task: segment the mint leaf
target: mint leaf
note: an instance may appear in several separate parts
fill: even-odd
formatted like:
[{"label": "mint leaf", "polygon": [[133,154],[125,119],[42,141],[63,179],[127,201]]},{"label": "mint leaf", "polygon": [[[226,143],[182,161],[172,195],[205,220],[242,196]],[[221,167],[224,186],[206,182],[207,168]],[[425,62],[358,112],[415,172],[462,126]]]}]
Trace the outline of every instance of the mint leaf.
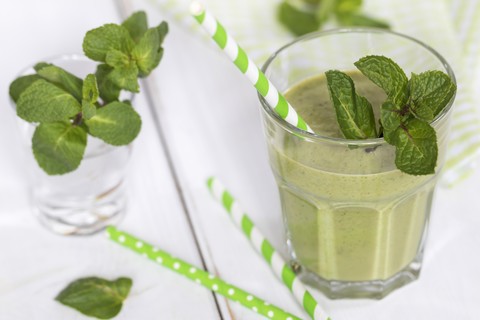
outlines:
[{"label": "mint leaf", "polygon": [[317,9],[316,15],[317,21],[321,24],[325,23],[336,9],[337,4],[337,0],[321,0],[319,4],[318,11]]},{"label": "mint leaf", "polygon": [[87,120],[92,118],[96,113],[96,105],[86,100],[83,100],[82,103],[82,117]]},{"label": "mint leaf", "polygon": [[390,144],[394,144],[395,135],[396,131],[400,126],[404,120],[404,116],[401,115],[402,109],[390,101],[387,101],[382,104],[380,114],[380,120],[383,130],[383,136],[386,141]]},{"label": "mint leaf", "polygon": [[412,73],[409,85],[410,87],[410,93],[411,109],[415,116],[422,120],[429,121],[433,120],[445,107],[452,98],[456,91],[456,86],[448,75],[440,71],[435,70],[424,72],[418,75],[414,73]]},{"label": "mint leaf", "polygon": [[127,67],[132,63],[130,59],[129,55],[125,54],[118,50],[113,49],[108,51],[106,55],[105,62],[110,66],[114,68],[123,68]]},{"label": "mint leaf", "polygon": [[130,291],[132,284],[132,279],[122,277],[115,280],[111,281],[96,277],[89,277],[76,280],[71,283],[56,296],[55,300],[65,305],[75,309],[84,314],[91,317],[95,317],[99,319],[110,319],[116,316],[121,310],[124,301],[127,297]]},{"label": "mint leaf", "polygon": [[66,120],[65,122],[41,123],[37,127],[32,138],[32,147],[33,153],[39,165],[44,171],[50,175],[54,175],[63,174],[75,170],[80,164],[86,145],[86,131],[81,127],[73,125]]},{"label": "mint leaf", "polygon": [[105,106],[97,109],[95,116],[85,122],[91,135],[99,138],[112,145],[125,145],[133,141],[140,131],[141,123],[140,115],[128,104],[120,102],[112,102]]},{"label": "mint leaf", "polygon": [[139,92],[138,75],[138,69],[135,63],[131,61],[131,64],[126,67],[121,67],[113,68],[107,76],[110,81],[116,86],[121,89],[124,89],[133,92]]},{"label": "mint leaf", "polygon": [[123,27],[116,24],[105,24],[104,26],[88,31],[84,38],[83,45],[82,45],[85,55],[93,60],[104,62],[107,54],[112,49],[120,51],[129,55],[134,46],[134,42],[126,28]]},{"label": "mint leaf", "polygon": [[318,21],[315,13],[310,11],[305,11],[297,8],[286,1],[285,1],[280,4],[278,11],[278,17],[279,21],[293,33],[298,36],[311,32],[318,30],[320,26],[320,22]]},{"label": "mint leaf", "polygon": [[164,39],[168,32],[168,26],[166,22],[162,22],[159,26],[154,28],[148,29],[139,41],[133,50],[132,53],[133,58],[135,59],[141,76],[144,77],[150,74],[153,69],[157,67],[163,55],[163,51],[162,44]]},{"label": "mint leaf", "polygon": [[376,136],[375,120],[373,114],[372,108],[369,102],[363,97],[359,96],[355,93],[355,89],[353,81],[347,74],[334,70],[326,71],[327,84],[329,91],[336,113],[339,126],[346,139],[364,139]]},{"label": "mint leaf", "polygon": [[94,103],[96,102],[99,96],[99,91],[97,85],[96,79],[94,74],[88,74],[83,82],[82,93],[82,99],[87,101],[93,104]]},{"label": "mint leaf", "polygon": [[396,130],[394,142],[396,149],[396,153],[395,164],[400,170],[408,174],[417,175],[424,175],[434,173],[438,154],[438,149],[436,141],[436,134],[434,129],[427,123],[417,119],[411,119]]},{"label": "mint leaf", "polygon": [[40,79],[42,79],[37,75],[25,75],[27,76],[22,76],[14,80],[10,85],[9,90],[9,94],[13,101],[16,103],[22,93],[32,84],[36,81]]},{"label": "mint leaf", "polygon": [[359,13],[349,12],[341,12],[337,13],[336,17],[341,25],[346,26],[357,26],[388,29],[390,28],[389,24],[384,21],[367,16]]},{"label": "mint leaf", "polygon": [[391,101],[398,105],[404,105],[408,96],[408,80],[403,70],[393,61],[387,57],[371,55],[362,58],[353,64],[363,73],[363,74],[378,86],[382,88],[386,93]]},{"label": "mint leaf", "polygon": [[20,96],[17,102],[17,115],[28,122],[53,122],[66,120],[80,112],[81,107],[79,102],[71,94],[44,80],[37,80],[28,87],[24,91]]},{"label": "mint leaf", "polygon": [[95,75],[97,79],[97,83],[99,90],[99,94],[102,100],[106,103],[113,101],[118,100],[120,93],[121,89],[112,82],[108,77],[113,68],[105,64],[99,64],[97,68]]},{"label": "mint leaf", "polygon": [[336,9],[335,7],[336,12],[341,12],[343,13],[348,12],[348,13],[356,11],[360,9],[362,5],[363,0],[336,0]]},{"label": "mint leaf", "polygon": [[38,75],[44,79],[56,85],[60,88],[73,95],[76,99],[80,101],[82,97],[82,87],[83,81],[79,78],[61,68],[51,64],[40,63],[35,66]]},{"label": "mint leaf", "polygon": [[147,17],[145,12],[144,11],[140,11],[134,13],[122,23],[122,26],[127,30],[134,41],[136,44],[147,30],[148,28]]}]

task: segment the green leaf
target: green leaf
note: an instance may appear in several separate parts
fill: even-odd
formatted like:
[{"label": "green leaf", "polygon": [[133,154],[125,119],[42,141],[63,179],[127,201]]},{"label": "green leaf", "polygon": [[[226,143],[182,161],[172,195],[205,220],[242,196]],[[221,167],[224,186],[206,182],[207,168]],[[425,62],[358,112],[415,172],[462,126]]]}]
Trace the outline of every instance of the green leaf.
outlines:
[{"label": "green leaf", "polygon": [[377,28],[388,29],[390,28],[390,25],[384,21],[367,16],[363,14],[351,12],[344,12],[340,13],[337,13],[336,17],[339,22],[342,26],[357,26]]},{"label": "green leaf", "polygon": [[162,44],[164,39],[168,32],[168,26],[166,22],[162,22],[159,26],[147,30],[135,47],[132,52],[132,56],[136,61],[141,76],[144,77],[150,74],[153,69],[157,67],[163,55],[163,51]]},{"label": "green leaf", "polygon": [[66,120],[65,122],[41,123],[37,127],[32,138],[32,147],[33,153],[38,164],[47,174],[52,175],[63,174],[74,170],[79,166],[82,159],[86,145],[87,135],[86,131],[81,127],[73,125]]},{"label": "green leaf", "polygon": [[456,91],[456,86],[448,75],[440,71],[434,70],[436,71],[428,71],[418,74],[412,73],[409,85],[410,87],[410,94],[411,108],[416,117],[422,120],[429,121],[433,120],[445,107],[450,102]]},{"label": "green leaf", "polygon": [[415,175],[425,175],[434,173],[438,154],[438,150],[435,130],[427,123],[417,119],[412,119],[397,129],[395,136],[394,143],[396,147],[396,153],[395,164],[400,170],[408,174]]},{"label": "green leaf", "polygon": [[278,11],[278,17],[279,21],[293,33],[298,36],[311,32],[318,30],[320,26],[320,23],[315,13],[314,12],[306,11],[297,8],[286,1],[285,1],[280,4]]},{"label": "green leaf", "polygon": [[141,119],[137,112],[128,104],[120,102],[113,102],[103,107],[98,108],[95,116],[85,122],[91,135],[99,138],[112,145],[124,145],[128,144],[135,139],[139,132],[141,127]]},{"label": "green leaf", "polygon": [[382,104],[380,114],[381,123],[383,130],[383,135],[385,140],[390,144],[394,144],[394,142],[396,131],[400,126],[402,122],[403,118],[401,115],[401,108],[400,108],[390,101],[387,101]]},{"label": "green leaf", "polygon": [[64,90],[74,96],[77,100],[81,101],[82,97],[82,87],[83,81],[79,78],[65,70],[61,68],[54,65],[43,63],[38,63],[35,67],[39,76],[48,81],[56,85],[60,88]]},{"label": "green leaf", "polygon": [[375,121],[370,103],[364,98],[356,94],[353,81],[347,74],[334,70],[326,71],[327,84],[329,91],[336,113],[339,126],[346,139],[365,139],[371,137],[376,137]]},{"label": "green leaf", "polygon": [[87,120],[92,118],[96,113],[96,105],[86,100],[82,100],[82,117]]},{"label": "green leaf", "polygon": [[85,79],[83,83],[82,92],[82,99],[87,101],[93,104],[94,103],[96,102],[99,96],[99,92],[95,75],[93,74],[88,74]]},{"label": "green leaf", "polygon": [[28,122],[51,122],[67,120],[80,112],[81,106],[77,99],[67,92],[44,80],[37,80],[26,89],[20,96],[17,102],[17,115]]},{"label": "green leaf", "polygon": [[27,76],[22,76],[16,79],[10,84],[9,91],[10,96],[14,102],[17,102],[21,94],[32,84],[36,81],[40,79],[42,79],[37,75],[25,75]]},{"label": "green leaf", "polygon": [[130,53],[134,46],[134,42],[126,28],[116,24],[105,24],[104,26],[88,31],[83,40],[83,49],[86,56],[96,61],[105,61],[107,53],[112,49],[121,51],[126,54]]},{"label": "green leaf", "polygon": [[375,123],[375,119],[372,106],[368,100],[364,97],[360,96],[356,93],[356,114],[355,121],[368,138],[373,138],[377,137],[376,127]]},{"label": "green leaf", "polygon": [[125,68],[129,66],[132,62],[128,55],[118,50],[113,49],[108,51],[106,57],[105,62],[110,66],[114,68]]},{"label": "green leaf", "polygon": [[338,13],[350,13],[356,11],[360,9],[362,5],[363,0],[336,0],[336,6],[335,11]]},{"label": "green leaf", "polygon": [[134,13],[123,22],[122,25],[127,30],[134,41],[136,44],[147,30],[148,28],[147,17],[145,12],[143,11],[139,11]]},{"label": "green leaf", "polygon": [[121,310],[124,301],[127,297],[130,291],[132,284],[132,279],[122,277],[115,280],[111,281],[96,277],[89,277],[76,280],[72,282],[56,296],[55,300],[65,305],[75,309],[84,314],[91,317],[95,317],[99,319],[110,319],[116,316]]},{"label": "green leaf", "polygon": [[138,69],[135,63],[132,61],[128,67],[121,67],[113,68],[107,76],[110,81],[118,88],[127,90],[133,92],[139,92],[138,75]]},{"label": "green leaf", "polygon": [[385,91],[391,101],[398,105],[404,105],[408,96],[408,80],[403,70],[393,61],[387,57],[371,55],[362,58],[353,64],[367,77],[373,82]]},{"label": "green leaf", "polygon": [[324,23],[329,19],[336,9],[337,4],[337,0],[321,0],[318,9],[316,13],[316,18],[320,25]]},{"label": "green leaf", "polygon": [[110,80],[109,75],[113,68],[105,64],[99,64],[96,71],[95,75],[97,79],[97,83],[99,90],[99,94],[102,100],[106,103],[113,101],[118,100],[120,93],[121,89],[117,86]]}]

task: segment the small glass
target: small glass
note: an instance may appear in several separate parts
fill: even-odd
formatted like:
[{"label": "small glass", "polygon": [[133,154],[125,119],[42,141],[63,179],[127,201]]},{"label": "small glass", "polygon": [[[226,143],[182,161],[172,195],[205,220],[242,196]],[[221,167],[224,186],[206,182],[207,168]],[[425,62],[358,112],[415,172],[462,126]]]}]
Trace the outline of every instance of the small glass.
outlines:
[{"label": "small glass", "polygon": [[[418,278],[421,265],[433,195],[438,176],[444,163],[448,131],[453,99],[432,123],[437,133],[439,155],[435,174],[423,176],[413,176],[400,172],[394,165],[395,149],[381,138],[364,140],[349,140],[322,136],[301,131],[280,118],[263,98],[259,95],[271,167],[278,185],[287,240],[292,264],[303,280],[318,288],[331,298],[382,298],[393,290]],[[262,69],[268,77],[282,93],[303,80],[332,69],[344,71],[355,70],[353,63],[365,55],[383,55],[393,59],[403,68],[409,77],[411,72],[420,73],[427,70],[440,70],[447,73],[455,82],[453,71],[445,60],[430,47],[414,39],[397,33],[372,29],[350,29],[315,33],[304,36],[281,48],[270,57]]]},{"label": "small glass", "polygon": [[[39,167],[34,158],[31,148],[31,139],[37,124],[27,122],[17,117],[22,137],[26,145],[27,166],[31,180],[30,191],[33,211],[43,225],[55,233],[66,235],[85,235],[94,233],[101,230],[110,224],[116,224],[123,217],[126,207],[126,196],[124,190],[124,182],[127,165],[131,152],[131,146],[115,147],[105,143],[101,140],[88,135],[86,148],[83,160],[77,169],[69,173],[61,175],[48,175]],[[88,73],[95,73],[97,63],[81,55],[63,55],[43,61],[58,66],[83,79]],[[35,74],[34,68],[30,67],[19,75]],[[15,104],[12,100],[12,104],[15,109]]]}]

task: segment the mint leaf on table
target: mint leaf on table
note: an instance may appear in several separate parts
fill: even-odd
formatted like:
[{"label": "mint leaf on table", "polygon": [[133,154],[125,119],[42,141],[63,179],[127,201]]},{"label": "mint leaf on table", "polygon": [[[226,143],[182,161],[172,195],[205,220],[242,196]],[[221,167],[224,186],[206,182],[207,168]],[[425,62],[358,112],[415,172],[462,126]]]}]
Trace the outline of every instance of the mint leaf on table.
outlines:
[{"label": "mint leaf on table", "polygon": [[69,93],[59,88],[56,85],[41,79],[36,81],[26,88],[20,96],[17,102],[17,115],[28,122],[51,122],[67,120],[71,117],[76,115],[81,109],[80,103]]},{"label": "mint leaf on table", "polygon": [[113,101],[118,100],[120,93],[121,89],[117,86],[110,80],[109,75],[113,68],[105,64],[99,64],[96,71],[95,75],[97,79],[97,84],[99,89],[99,93],[102,100],[106,103]]},{"label": "mint leaf on table", "polygon": [[89,277],[76,280],[71,283],[56,296],[55,300],[65,305],[75,309],[84,314],[91,317],[95,317],[99,319],[110,319],[116,316],[122,309],[123,302],[127,297],[130,291],[132,284],[132,279],[122,277],[115,280],[111,281],[96,277]]},{"label": "mint leaf on table", "polygon": [[89,133],[93,136],[99,138],[112,145],[125,145],[131,142],[139,133],[141,126],[141,120],[139,115],[129,104],[116,101],[98,109],[96,113],[92,118],[85,121]]},{"label": "mint leaf on table", "polygon": [[134,41],[137,44],[139,40],[144,34],[148,29],[148,25],[146,13],[143,11],[139,11],[134,13],[121,24],[127,30]]},{"label": "mint leaf on table", "polygon": [[63,174],[75,170],[80,164],[85,150],[87,138],[87,134],[85,130],[79,126],[74,125],[67,121],[62,122],[42,123],[36,127],[32,140],[32,148],[35,158],[42,169],[47,173],[51,175]]},{"label": "mint leaf on table", "polygon": [[411,109],[414,115],[420,119],[430,121],[434,119],[444,108],[452,98],[455,93],[456,89],[455,85],[448,75],[440,71],[437,70],[433,71],[428,71],[417,75],[413,73],[409,82],[410,90]]},{"label": "mint leaf on table", "polygon": [[280,5],[278,9],[278,18],[280,22],[284,25],[293,33],[298,36],[311,32],[318,30],[320,26],[320,23],[317,19],[316,13],[302,10],[297,8],[291,4],[287,1],[283,1]]},{"label": "mint leaf on table", "polygon": [[417,119],[411,119],[397,129],[395,133],[394,144],[396,147],[396,153],[395,164],[400,170],[408,174],[415,175],[422,175],[434,173],[438,154],[438,149],[435,130],[427,123]]},{"label": "mint leaf on table", "polygon": [[383,56],[370,55],[362,58],[353,64],[374,83],[385,91],[391,101],[399,105],[403,104],[406,100],[408,93],[408,79],[403,70],[392,60]]},{"label": "mint leaf on table", "polygon": [[32,84],[37,81],[41,79],[38,75],[34,74],[30,75],[22,76],[14,80],[10,85],[9,90],[9,94],[13,101],[16,103],[22,93]]},{"label": "mint leaf on table", "polygon": [[359,26],[366,27],[379,28],[388,29],[389,25],[387,22],[359,13],[344,12],[346,13],[336,13],[336,17],[342,26]]},{"label": "mint leaf on table", "polygon": [[126,54],[130,53],[134,46],[134,42],[128,30],[122,26],[115,24],[105,24],[104,26],[88,31],[84,38],[82,47],[86,56],[93,60],[98,61],[105,62],[107,53],[112,49],[120,51]]},{"label": "mint leaf on table", "polygon": [[39,63],[34,67],[40,77],[56,85],[67,92],[74,96],[76,99],[80,101],[82,97],[82,87],[83,81],[79,78],[70,73],[63,69],[54,65],[45,63]]},{"label": "mint leaf on table", "polygon": [[152,28],[148,29],[139,40],[132,52],[132,56],[136,61],[141,77],[144,77],[149,75],[153,69],[155,69],[159,64],[163,55],[163,51],[162,44],[168,32],[168,25],[163,21],[159,26]]},{"label": "mint leaf on table", "polygon": [[375,121],[371,104],[363,97],[356,94],[353,81],[347,74],[334,70],[326,71],[327,84],[336,113],[339,126],[346,139],[363,139],[376,137],[376,132]]}]

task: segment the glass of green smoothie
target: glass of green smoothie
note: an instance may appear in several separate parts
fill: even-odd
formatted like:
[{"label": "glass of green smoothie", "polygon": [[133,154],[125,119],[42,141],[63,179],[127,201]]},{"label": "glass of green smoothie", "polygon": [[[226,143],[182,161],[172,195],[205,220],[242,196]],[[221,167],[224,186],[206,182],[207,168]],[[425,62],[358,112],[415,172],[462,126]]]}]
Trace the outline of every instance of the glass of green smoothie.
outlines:
[{"label": "glass of green smoothie", "polygon": [[382,138],[359,140],[347,140],[342,136],[326,84],[325,72],[332,69],[345,71],[354,81],[357,92],[368,99],[372,105],[378,122],[380,105],[386,100],[386,93],[357,70],[353,63],[366,55],[381,55],[391,58],[408,74],[440,69],[456,81],[449,64],[434,50],[418,40],[393,32],[371,29],[349,29],[308,34],[286,45],[273,54],[261,69],[315,132],[311,134],[292,126],[275,113],[260,95],[264,127],[272,170],[278,185],[287,240],[292,263],[304,281],[318,288],[331,298],[382,298],[393,290],[419,278],[429,218],[436,182],[443,166],[453,98],[431,123],[437,134],[438,157],[434,175],[408,175],[395,167],[395,149]]}]

